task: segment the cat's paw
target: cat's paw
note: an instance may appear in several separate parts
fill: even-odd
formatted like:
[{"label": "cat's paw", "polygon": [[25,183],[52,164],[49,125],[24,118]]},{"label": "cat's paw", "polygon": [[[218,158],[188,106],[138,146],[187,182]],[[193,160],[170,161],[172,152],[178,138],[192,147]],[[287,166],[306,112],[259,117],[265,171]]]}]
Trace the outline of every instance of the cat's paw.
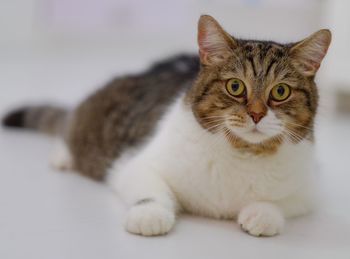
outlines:
[{"label": "cat's paw", "polygon": [[163,235],[169,232],[175,223],[175,213],[168,209],[155,202],[151,202],[153,203],[136,205],[130,209],[127,218],[125,225],[126,230],[131,233],[146,236],[150,236]]},{"label": "cat's paw", "polygon": [[238,217],[238,222],[243,230],[254,236],[273,236],[280,233],[284,226],[284,218],[282,214],[276,206],[272,204],[268,203],[261,202],[257,202],[249,205],[243,208]]}]

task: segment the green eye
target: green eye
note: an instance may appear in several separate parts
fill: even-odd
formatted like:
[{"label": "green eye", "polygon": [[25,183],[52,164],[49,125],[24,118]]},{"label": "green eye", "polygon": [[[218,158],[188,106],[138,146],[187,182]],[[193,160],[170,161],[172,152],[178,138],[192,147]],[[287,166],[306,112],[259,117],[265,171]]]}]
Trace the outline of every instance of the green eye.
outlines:
[{"label": "green eye", "polygon": [[228,80],[226,84],[226,88],[229,94],[235,97],[240,97],[244,95],[246,91],[245,91],[246,89],[244,83],[239,79],[234,78],[229,80]]},{"label": "green eye", "polygon": [[291,90],[289,86],[285,84],[279,84],[275,86],[271,89],[270,96],[274,101],[278,101],[278,102],[286,100],[290,95],[291,94]]}]

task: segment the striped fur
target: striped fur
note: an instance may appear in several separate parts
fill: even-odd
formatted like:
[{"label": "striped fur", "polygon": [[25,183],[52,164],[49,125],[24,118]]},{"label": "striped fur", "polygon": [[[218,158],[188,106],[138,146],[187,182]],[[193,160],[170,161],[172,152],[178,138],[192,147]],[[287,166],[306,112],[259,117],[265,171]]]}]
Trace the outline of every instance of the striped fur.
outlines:
[{"label": "striped fur", "polygon": [[43,106],[33,106],[23,107],[13,111],[3,118],[3,125],[10,127],[26,128],[42,132],[51,135],[58,135],[62,136],[67,119],[68,113],[65,109],[48,105]]}]

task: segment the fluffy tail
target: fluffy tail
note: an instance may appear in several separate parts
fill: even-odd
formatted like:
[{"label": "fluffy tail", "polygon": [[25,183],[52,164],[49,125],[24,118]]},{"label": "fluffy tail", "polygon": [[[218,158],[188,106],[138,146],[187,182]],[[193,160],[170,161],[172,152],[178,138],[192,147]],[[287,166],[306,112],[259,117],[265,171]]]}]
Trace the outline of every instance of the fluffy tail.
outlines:
[{"label": "fluffy tail", "polygon": [[2,124],[7,127],[26,128],[52,135],[62,135],[67,119],[68,112],[64,109],[56,107],[50,106],[37,106],[35,107],[23,107],[12,111],[5,116],[2,121]]}]

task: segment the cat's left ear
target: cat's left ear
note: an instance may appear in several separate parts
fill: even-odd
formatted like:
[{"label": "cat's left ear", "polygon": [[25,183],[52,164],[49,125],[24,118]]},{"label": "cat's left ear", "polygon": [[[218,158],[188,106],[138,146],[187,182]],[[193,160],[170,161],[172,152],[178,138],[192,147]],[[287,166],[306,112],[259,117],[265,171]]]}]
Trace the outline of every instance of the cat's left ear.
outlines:
[{"label": "cat's left ear", "polygon": [[329,46],[331,42],[331,32],[326,29],[318,31],[313,34],[305,39],[295,44],[290,50],[290,54],[293,63],[297,69],[306,76],[314,76],[320,66],[321,62],[326,54]]},{"label": "cat's left ear", "polygon": [[217,21],[212,17],[208,15],[202,15],[199,20],[198,25],[198,37],[199,55],[201,63],[205,65],[212,65],[220,63],[225,60],[232,55],[233,48],[237,45],[234,39],[227,33],[223,29]]}]

